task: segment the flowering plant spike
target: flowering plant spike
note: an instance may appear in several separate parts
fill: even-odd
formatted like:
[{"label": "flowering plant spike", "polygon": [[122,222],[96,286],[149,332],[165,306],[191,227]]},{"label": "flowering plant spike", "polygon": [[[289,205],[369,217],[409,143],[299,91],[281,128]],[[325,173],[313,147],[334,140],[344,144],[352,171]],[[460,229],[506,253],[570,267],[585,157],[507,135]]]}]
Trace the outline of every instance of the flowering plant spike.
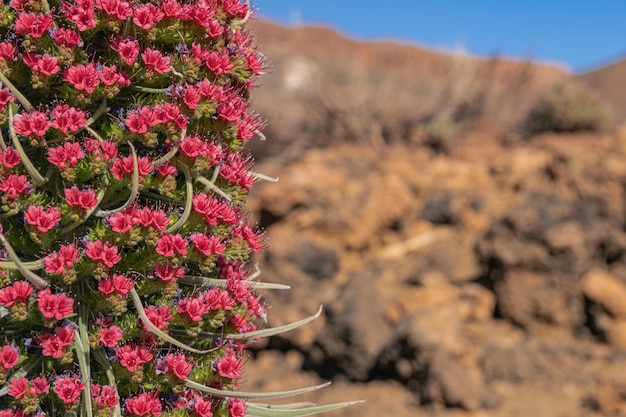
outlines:
[{"label": "flowering plant spike", "polygon": [[254,172],[251,159],[244,152],[245,142],[260,134],[265,122],[250,109],[249,93],[265,64],[244,26],[251,13],[250,4],[236,0],[3,0],[0,16],[0,417],[57,416],[164,416],[187,417],[302,416],[339,408],[351,403],[316,406],[297,404],[273,406],[255,402],[259,399],[297,395],[322,386],[272,393],[251,393],[238,390],[247,347],[253,340],[299,327],[319,315],[280,328],[262,328],[266,306],[256,291],[261,288],[280,289],[286,286],[256,281],[258,274],[248,267],[249,256],[265,244],[260,232],[249,226],[245,204],[250,186],[263,175]]}]

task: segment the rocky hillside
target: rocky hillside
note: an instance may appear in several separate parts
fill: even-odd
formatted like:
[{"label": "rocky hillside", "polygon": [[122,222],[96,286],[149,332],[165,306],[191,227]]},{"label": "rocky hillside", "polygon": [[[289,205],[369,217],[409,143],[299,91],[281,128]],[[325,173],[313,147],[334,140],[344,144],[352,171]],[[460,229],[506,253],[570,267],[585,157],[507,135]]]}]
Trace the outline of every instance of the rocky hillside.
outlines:
[{"label": "rocky hillside", "polygon": [[572,80],[570,75],[556,68],[498,60],[480,61],[464,56],[449,56],[392,44],[357,44],[325,29],[287,29],[259,22],[253,27],[274,68],[255,98],[256,107],[269,118],[268,140],[259,156],[262,173],[280,177],[280,182],[258,184],[252,200],[254,216],[267,231],[272,246],[257,259],[265,280],[290,284],[290,291],[268,293],[270,326],[279,325],[313,314],[321,303],[325,308],[322,317],[311,325],[264,343],[249,364],[247,389],[279,390],[331,380],[336,384],[306,398],[319,403],[365,398],[367,403],[333,413],[336,417],[535,416],[626,416],[626,131],[617,128],[599,132],[528,135],[524,126],[543,91]]}]

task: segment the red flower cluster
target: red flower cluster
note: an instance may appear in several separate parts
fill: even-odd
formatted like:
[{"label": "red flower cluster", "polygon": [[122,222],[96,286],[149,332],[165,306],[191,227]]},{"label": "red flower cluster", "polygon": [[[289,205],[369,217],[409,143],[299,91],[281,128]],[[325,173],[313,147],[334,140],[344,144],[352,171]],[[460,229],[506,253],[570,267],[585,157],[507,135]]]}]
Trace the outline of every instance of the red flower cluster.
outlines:
[{"label": "red flower cluster", "polygon": [[[245,144],[264,128],[261,118],[250,110],[250,92],[263,68],[263,60],[243,26],[252,11],[244,0],[10,0],[0,11],[0,129],[9,134],[0,150],[0,230],[2,241],[0,280],[0,304],[7,312],[0,317],[0,327],[10,329],[0,349],[0,384],[8,387],[0,409],[0,417],[40,417],[59,414],[87,414],[102,417],[121,411],[123,416],[188,415],[194,417],[244,417],[247,403],[202,391],[237,389],[243,373],[247,332],[255,329],[264,313],[264,304],[249,284],[249,257],[263,245],[259,233],[247,225],[246,199],[253,180],[251,159],[242,155]],[[205,388],[189,389],[188,379]]]}]

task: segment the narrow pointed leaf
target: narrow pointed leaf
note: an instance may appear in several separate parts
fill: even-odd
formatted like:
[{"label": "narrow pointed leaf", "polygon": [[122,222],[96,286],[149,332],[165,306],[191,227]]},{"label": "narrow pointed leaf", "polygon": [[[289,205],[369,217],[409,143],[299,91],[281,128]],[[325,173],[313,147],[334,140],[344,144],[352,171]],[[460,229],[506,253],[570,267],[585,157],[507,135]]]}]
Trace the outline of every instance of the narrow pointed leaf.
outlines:
[{"label": "narrow pointed leaf", "polygon": [[249,172],[249,173],[253,178],[258,179],[265,180],[265,181],[277,183],[279,180],[279,178],[277,177],[271,177],[261,173],[255,172]]},{"label": "narrow pointed leaf", "polygon": [[24,363],[21,367],[17,368],[10,376],[0,390],[0,397],[7,395],[9,390],[10,381],[27,375],[31,371],[37,367],[41,362],[41,356],[31,356],[28,361]]},{"label": "narrow pointed leaf", "polygon": [[[107,358],[102,348],[98,348],[93,351],[94,357],[98,363],[104,370],[110,385],[114,388],[117,398],[119,398],[119,394],[117,390],[117,384],[115,376],[110,362]],[[118,402],[113,413],[113,417],[121,417],[121,407],[119,401]]]},{"label": "narrow pointed leaf", "polygon": [[[168,153],[164,155],[160,158],[155,160],[152,164],[156,167],[166,162],[171,160],[178,152],[180,147],[180,144],[178,144],[172,148]],[[187,130],[184,128],[181,132],[180,138],[180,142],[182,142],[186,135]]]},{"label": "narrow pointed leaf", "polygon": [[193,353],[204,354],[211,352],[214,349],[204,350],[199,350],[189,346],[172,337],[166,333],[156,327],[148,318],[143,307],[141,300],[138,294],[134,288],[130,292],[132,300],[137,311],[139,317],[145,325],[149,328],[151,332],[174,345]]},{"label": "narrow pointed leaf", "polygon": [[5,85],[17,99],[24,108],[29,112],[32,110],[32,106],[30,102],[26,98],[10,81],[1,71],[0,73],[0,83]]},{"label": "narrow pointed leaf", "polygon": [[239,334],[221,334],[205,332],[201,332],[197,337],[220,337],[226,339],[253,339],[277,335],[297,328],[307,324],[316,319],[321,315],[322,309],[321,305],[318,312],[314,315],[299,321],[276,327],[263,329]]},{"label": "narrow pointed leaf", "polygon": [[275,410],[288,409],[296,409],[316,406],[316,404],[312,402],[301,402],[282,404],[266,404],[249,402],[246,404],[252,404],[259,407],[269,409]]},{"label": "narrow pointed leaf", "polygon": [[335,410],[357,404],[363,401],[352,401],[350,402],[346,402],[312,407],[288,409],[280,408],[274,406],[248,403],[247,406],[248,416],[261,417],[299,417],[313,415]]},{"label": "narrow pointed leaf", "polygon": [[88,210],[82,218],[78,220],[61,230],[59,234],[64,234],[69,232],[73,230],[88,220],[93,213],[96,212],[106,193],[106,188],[104,187],[99,190],[96,196],[97,203],[92,209]]},{"label": "narrow pointed leaf", "polygon": [[[221,287],[226,287],[227,283],[226,279],[221,279],[198,276],[185,275],[183,278],[178,280],[179,283],[208,286],[213,285]],[[291,288],[289,285],[274,283],[269,283],[258,281],[245,281],[252,287],[256,289],[268,289],[287,290]]]},{"label": "narrow pointed leaf", "polygon": [[189,388],[208,393],[220,397],[232,398],[249,399],[266,399],[281,398],[299,395],[318,390],[330,385],[330,381],[316,386],[312,386],[299,389],[286,391],[261,393],[255,392],[244,392],[223,390],[206,386],[197,382],[189,380],[185,380],[184,383]]},{"label": "narrow pointed leaf", "polygon": [[188,168],[185,164],[180,164],[180,167],[183,172],[185,177],[186,187],[186,201],[184,211],[183,213],[177,222],[167,229],[167,233],[173,233],[180,229],[187,221],[190,215],[192,210],[193,194],[193,185],[190,172]]},{"label": "narrow pointed leaf", "polygon": [[9,257],[15,264],[20,273],[37,288],[41,289],[45,288],[49,286],[49,282],[43,278],[37,275],[30,270],[24,266],[12,247],[2,233],[0,235],[0,241],[3,245],[8,253]]},{"label": "narrow pointed leaf", "polygon": [[22,164],[30,176],[32,181],[37,185],[42,185],[46,183],[48,179],[41,175],[30,160],[27,155],[20,142],[14,129],[13,120],[14,114],[13,116],[12,106],[8,106],[9,112],[9,129],[12,142],[18,153],[21,159]]},{"label": "narrow pointed leaf", "polygon": [[99,107],[93,115],[88,119],[86,123],[86,127],[90,126],[101,117],[104,113],[108,111],[106,98],[104,98]]},{"label": "narrow pointed leaf", "polygon": [[[39,270],[45,267],[43,260],[38,260],[34,261],[21,262],[23,267],[29,270]],[[18,265],[13,262],[9,261],[0,261],[0,268],[5,269],[18,269]]]},{"label": "narrow pointed leaf", "polygon": [[2,129],[0,129],[0,146],[4,152],[7,148],[7,145],[4,139],[4,137],[2,133]]},{"label": "narrow pointed leaf", "polygon": [[99,210],[95,213],[97,217],[105,217],[116,213],[124,210],[132,205],[135,201],[139,193],[139,174],[138,161],[137,154],[133,145],[129,142],[130,147],[133,159],[133,173],[131,191],[130,195],[124,205],[115,209],[109,210]]},{"label": "narrow pointed leaf", "polygon": [[208,188],[224,198],[228,201],[232,201],[232,198],[212,182],[206,178],[200,175],[199,175],[195,177],[195,179],[204,185],[208,187]]}]

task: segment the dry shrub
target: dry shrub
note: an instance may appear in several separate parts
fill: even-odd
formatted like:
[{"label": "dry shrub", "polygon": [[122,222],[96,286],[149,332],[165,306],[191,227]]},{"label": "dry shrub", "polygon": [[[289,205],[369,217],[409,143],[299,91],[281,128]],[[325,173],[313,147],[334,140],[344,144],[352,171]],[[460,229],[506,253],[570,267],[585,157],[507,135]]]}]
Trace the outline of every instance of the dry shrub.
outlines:
[{"label": "dry shrub", "polygon": [[567,80],[554,86],[545,92],[537,101],[529,113],[524,125],[524,130],[530,134],[545,132],[601,131],[610,126],[612,117],[608,108],[597,93],[579,82],[572,80]]}]

